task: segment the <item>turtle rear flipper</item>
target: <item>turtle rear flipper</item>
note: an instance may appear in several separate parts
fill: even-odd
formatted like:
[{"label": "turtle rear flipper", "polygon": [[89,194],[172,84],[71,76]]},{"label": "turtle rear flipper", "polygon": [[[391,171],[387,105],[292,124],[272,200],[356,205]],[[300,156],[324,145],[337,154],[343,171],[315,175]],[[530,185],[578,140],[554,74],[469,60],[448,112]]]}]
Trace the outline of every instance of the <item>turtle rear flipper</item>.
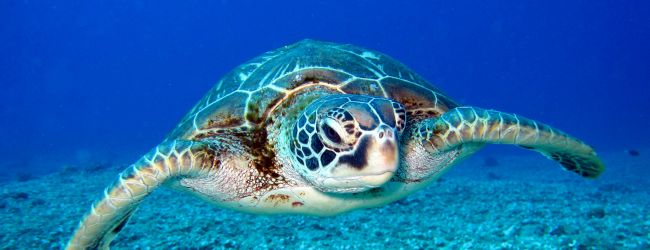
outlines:
[{"label": "turtle rear flipper", "polygon": [[90,211],[80,223],[73,236],[68,243],[66,249],[108,249],[111,241],[123,228],[132,214],[143,199],[161,185],[174,178],[181,177],[191,177],[205,174],[218,168],[220,159],[212,145],[200,142],[180,141],[171,141],[161,145],[144,156],[136,163],[120,174],[117,180],[105,190],[103,198],[93,204]]},{"label": "turtle rear flipper", "polygon": [[544,124],[512,114],[491,110],[469,107],[459,107],[448,111],[439,117],[425,120],[417,124],[414,128],[414,133],[431,145],[430,150],[437,152],[445,151],[460,146],[465,143],[480,143],[511,144],[520,146],[524,148],[534,150],[561,164],[566,170],[574,172],[586,178],[597,178],[604,170],[604,165],[591,147],[567,134]]}]

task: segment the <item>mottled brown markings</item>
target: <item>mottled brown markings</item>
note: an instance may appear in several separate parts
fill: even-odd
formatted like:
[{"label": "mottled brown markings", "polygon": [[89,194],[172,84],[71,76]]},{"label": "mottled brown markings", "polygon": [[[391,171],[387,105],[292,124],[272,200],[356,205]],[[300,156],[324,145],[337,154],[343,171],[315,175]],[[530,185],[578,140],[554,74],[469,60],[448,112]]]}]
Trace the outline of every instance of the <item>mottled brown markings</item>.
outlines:
[{"label": "mottled brown markings", "polygon": [[389,77],[381,80],[381,83],[389,97],[390,98],[402,104],[406,109],[408,119],[410,124],[416,123],[428,118],[437,117],[448,110],[457,106],[457,104],[438,92],[433,90],[431,86],[419,86],[409,82],[397,78]]},{"label": "mottled brown markings", "polygon": [[196,140],[200,140],[208,138],[212,138],[216,137],[222,133],[217,133],[214,131],[207,131],[205,132],[199,133],[195,135],[194,135],[193,139]]},{"label": "mottled brown markings", "polygon": [[247,110],[245,116],[246,120],[250,121],[250,122],[258,124],[261,123],[261,122],[263,118],[260,116],[259,111],[259,106],[255,103],[251,101],[249,101],[247,105]]},{"label": "mottled brown markings", "polygon": [[437,122],[439,123],[435,123],[433,130],[433,134],[438,135],[440,135],[444,133],[449,129],[449,127],[446,123],[442,122]]},{"label": "mottled brown markings", "polygon": [[417,109],[415,110],[410,110],[406,111],[406,115],[408,118],[408,122],[412,124],[416,123],[425,119],[441,116],[439,112],[434,110],[427,110]]},{"label": "mottled brown markings", "polygon": [[434,110],[428,110],[427,109],[426,114],[431,117],[436,117],[440,115],[441,114]]},{"label": "mottled brown markings", "polygon": [[267,125],[263,126],[256,126],[247,134],[240,135],[238,139],[242,142],[243,145],[249,149],[248,152],[252,155],[251,167],[255,169],[258,174],[257,178],[266,178],[266,180],[258,182],[259,185],[253,186],[255,192],[258,192],[262,190],[269,190],[277,186],[278,183],[286,183],[286,180],[278,172],[280,168],[275,161],[275,152],[274,145],[270,144],[268,140],[268,136],[266,128]]},{"label": "mottled brown markings", "polygon": [[264,201],[268,203],[272,203],[274,207],[284,203],[288,203],[290,201],[290,197],[289,195],[281,194],[272,194],[268,196]]},{"label": "mottled brown markings", "polygon": [[216,147],[208,142],[204,144],[195,145],[180,154],[180,163],[175,171],[181,174],[183,174],[181,170],[188,167],[201,169],[207,171],[213,171],[221,167],[221,162],[219,156],[227,154],[223,150]]},{"label": "mottled brown markings", "polygon": [[202,129],[208,129],[224,127],[234,127],[243,125],[243,119],[245,108],[244,100],[249,97],[247,93],[236,92],[220,100],[216,103],[209,105],[218,105],[211,109],[205,109],[200,111],[195,114],[198,123],[197,126]]},{"label": "mottled brown markings", "polygon": [[[212,170],[215,170],[219,168],[221,164],[221,162],[218,156],[217,155],[217,149],[209,147],[205,147],[207,148],[202,148],[199,154],[202,158],[203,157],[202,161],[196,160],[198,162],[202,162],[204,166],[205,167]],[[224,155],[223,153],[220,155]]]},{"label": "mottled brown markings", "polygon": [[272,194],[271,196],[270,194],[268,198],[267,196],[267,200],[277,200],[288,201],[290,197],[289,195],[281,194]]},{"label": "mottled brown markings", "polygon": [[[419,135],[423,138],[428,138],[428,143],[424,144],[425,148],[432,152],[443,146],[445,139],[442,139],[449,128],[447,124],[441,121],[438,122],[434,123],[430,132],[428,127],[420,127]],[[432,133],[430,137],[428,134],[429,132]],[[449,137],[454,133],[449,133]]]},{"label": "mottled brown markings", "polygon": [[277,95],[270,103],[267,107],[267,108],[264,112],[263,117],[260,118],[260,122],[261,122],[267,119],[271,114],[271,113],[275,111],[273,108],[277,107],[282,101],[286,99],[287,96],[284,94],[280,94],[282,95]]},{"label": "mottled brown markings", "polygon": [[412,84],[396,78],[385,78],[381,83],[389,97],[403,104],[408,110],[420,108],[432,108],[436,107],[436,95],[429,89]]},{"label": "mottled brown markings", "polygon": [[231,127],[238,126],[242,124],[243,124],[243,120],[238,116],[233,115],[233,114],[228,113],[226,114],[218,114],[216,115],[208,121],[206,128],[214,128],[221,127],[219,128],[227,127]]},{"label": "mottled brown markings", "polygon": [[299,207],[304,205],[304,203],[298,201],[294,201],[293,203],[292,201],[292,207]]}]

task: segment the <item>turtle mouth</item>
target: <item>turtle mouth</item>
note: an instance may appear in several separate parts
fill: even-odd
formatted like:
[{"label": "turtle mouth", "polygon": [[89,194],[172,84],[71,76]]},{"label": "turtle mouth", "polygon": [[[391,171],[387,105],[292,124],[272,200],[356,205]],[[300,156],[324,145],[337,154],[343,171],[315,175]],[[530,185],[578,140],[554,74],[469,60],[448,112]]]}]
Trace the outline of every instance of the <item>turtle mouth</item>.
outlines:
[{"label": "turtle mouth", "polygon": [[390,181],[393,176],[395,172],[393,171],[387,171],[378,174],[357,176],[337,177],[331,177],[323,179],[323,185],[327,187],[334,192],[348,193],[351,192],[360,192],[379,187]]},{"label": "turtle mouth", "polygon": [[360,177],[361,181],[362,182],[366,184],[366,186],[369,186],[373,188],[381,186],[388,182],[393,176],[394,175],[394,171],[386,171],[385,173],[373,175],[363,176]]}]

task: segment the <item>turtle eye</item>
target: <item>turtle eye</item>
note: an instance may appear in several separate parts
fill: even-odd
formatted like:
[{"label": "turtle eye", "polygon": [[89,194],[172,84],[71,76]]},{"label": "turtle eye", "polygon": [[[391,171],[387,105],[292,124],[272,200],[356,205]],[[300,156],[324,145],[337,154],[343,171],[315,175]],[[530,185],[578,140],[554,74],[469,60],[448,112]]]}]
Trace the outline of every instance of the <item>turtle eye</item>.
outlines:
[{"label": "turtle eye", "polygon": [[337,120],[328,117],[323,119],[320,123],[319,128],[319,136],[324,143],[325,144],[332,148],[337,148],[341,149],[347,147],[346,142],[347,134],[345,130],[342,126]]},{"label": "turtle eye", "polygon": [[341,143],[341,139],[337,132],[330,126],[326,124],[323,124],[322,129],[323,132],[326,137],[331,141],[338,144]]}]

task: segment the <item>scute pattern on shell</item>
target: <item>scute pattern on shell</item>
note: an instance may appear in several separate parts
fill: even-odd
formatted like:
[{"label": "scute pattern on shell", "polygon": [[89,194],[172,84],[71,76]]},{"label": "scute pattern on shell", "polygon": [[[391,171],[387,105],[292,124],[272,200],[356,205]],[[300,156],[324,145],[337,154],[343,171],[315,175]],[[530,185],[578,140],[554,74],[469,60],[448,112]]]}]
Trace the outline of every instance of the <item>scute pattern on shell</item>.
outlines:
[{"label": "scute pattern on shell", "polygon": [[265,53],[240,66],[223,77],[208,93],[182,120],[166,139],[191,139],[198,134],[218,134],[221,130],[249,128],[257,126],[267,119],[272,109],[288,95],[309,84],[325,86],[339,93],[357,94],[386,97],[399,101],[405,105],[409,119],[416,118],[418,114],[439,115],[458,105],[402,64],[381,53],[360,48],[355,46],[308,40],[303,41]]}]

